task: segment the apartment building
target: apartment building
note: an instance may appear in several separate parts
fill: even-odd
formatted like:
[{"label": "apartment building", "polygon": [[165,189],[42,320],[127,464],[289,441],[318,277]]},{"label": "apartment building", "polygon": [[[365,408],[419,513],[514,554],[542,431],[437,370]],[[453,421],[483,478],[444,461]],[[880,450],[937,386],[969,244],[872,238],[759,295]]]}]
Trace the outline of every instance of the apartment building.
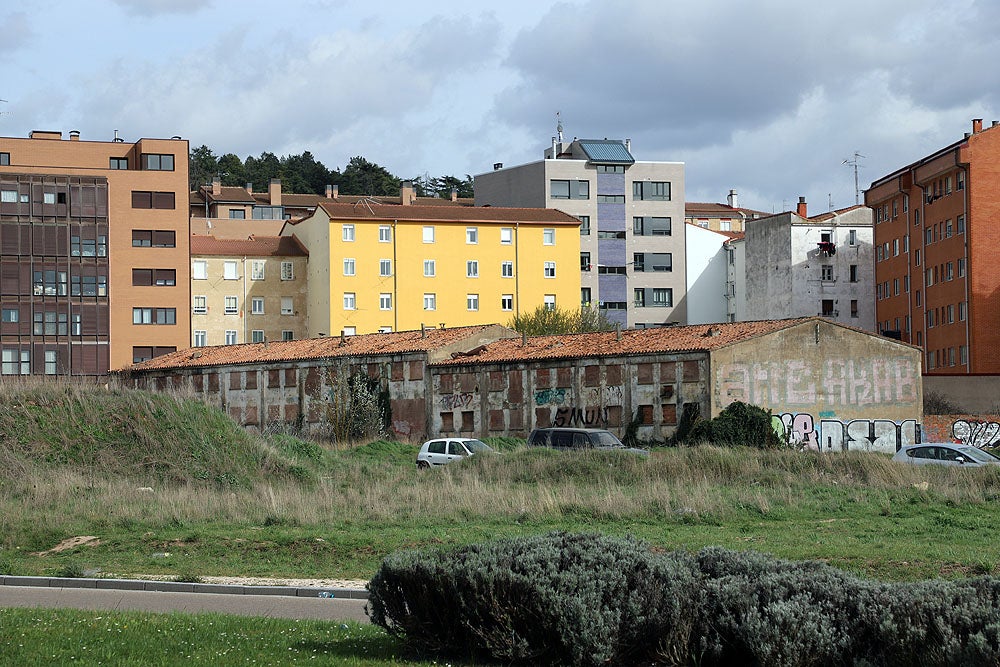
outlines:
[{"label": "apartment building", "polygon": [[287,222],[281,235],[295,235],[309,251],[308,273],[307,336],[369,333],[419,329],[425,326],[465,326],[509,322],[513,316],[539,307],[576,306],[580,288],[578,263],[580,220],[555,210],[382,203],[364,198],[354,203],[322,201],[310,217]]},{"label": "apartment building", "polygon": [[27,138],[0,137],[0,300],[3,309],[0,330],[1,371],[5,375],[49,375],[102,377],[112,370],[187,346],[189,338],[188,171],[188,141],[181,139],[142,139],[129,143],[117,137],[110,141],[83,141],[76,130],[64,139],[61,132],[32,131]]},{"label": "apartment building", "polygon": [[191,235],[191,347],[299,339],[306,333],[307,278],[308,252],[295,237],[251,237],[243,239],[226,239],[203,235]]},{"label": "apartment building", "polygon": [[974,119],[970,130],[962,139],[874,181],[865,193],[865,202],[875,210],[875,243],[876,317],[879,329],[923,348],[926,373],[1000,373],[1000,332],[993,310],[1000,280],[994,264],[1000,231],[995,222],[1000,219],[1000,131],[997,120],[984,130],[982,119]]},{"label": "apartment building", "polygon": [[691,202],[685,202],[685,221],[700,228],[725,232],[743,232],[748,221],[764,217],[770,214],[738,206],[738,195],[736,189],[731,189],[727,197],[727,203]]},{"label": "apartment building", "polygon": [[[735,249],[730,259],[735,267],[741,260],[745,267],[745,320],[762,320],[819,315],[852,326],[874,332],[874,288],[872,240],[872,210],[864,206],[854,206],[809,217],[805,198],[800,196],[796,211],[773,215],[748,222],[742,247],[743,258],[736,260]],[[737,289],[727,286],[727,293],[737,295]]]},{"label": "apartment building", "polygon": [[579,140],[564,143],[560,131],[541,161],[505,168],[498,162],[492,172],[476,175],[474,182],[476,205],[555,208],[580,219],[581,304],[598,306],[608,319],[628,327],[645,327],[686,322],[685,277],[684,163],[635,161],[629,140]]},{"label": "apartment building", "polygon": [[726,244],[730,241],[743,238],[743,234],[738,232],[724,232],[687,223],[686,237],[686,269],[687,273],[686,296],[688,303],[687,311],[688,325],[736,321],[734,299],[737,282],[730,280],[730,273],[734,266],[733,250]]}]

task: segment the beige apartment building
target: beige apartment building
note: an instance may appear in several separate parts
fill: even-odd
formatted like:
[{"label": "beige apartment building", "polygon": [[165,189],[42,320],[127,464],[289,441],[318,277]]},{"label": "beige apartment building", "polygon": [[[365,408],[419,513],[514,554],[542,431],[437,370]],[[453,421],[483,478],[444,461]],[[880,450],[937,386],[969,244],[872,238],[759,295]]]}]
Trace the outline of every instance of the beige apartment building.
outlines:
[{"label": "beige apartment building", "polygon": [[306,306],[308,252],[295,236],[273,237],[253,236],[243,239],[227,239],[201,235],[191,235],[191,346],[225,345],[299,339],[305,335],[307,317]]}]

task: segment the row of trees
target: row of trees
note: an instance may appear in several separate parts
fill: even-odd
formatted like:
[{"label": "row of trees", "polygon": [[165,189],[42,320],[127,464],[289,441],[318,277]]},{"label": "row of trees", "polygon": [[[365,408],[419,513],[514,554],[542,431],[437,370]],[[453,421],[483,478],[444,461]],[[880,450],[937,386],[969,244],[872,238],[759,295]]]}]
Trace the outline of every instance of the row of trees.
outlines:
[{"label": "row of trees", "polygon": [[308,151],[298,155],[277,156],[270,152],[263,152],[259,157],[249,156],[244,160],[232,153],[217,156],[207,145],[190,150],[190,183],[192,189],[211,183],[214,177],[219,176],[223,185],[242,187],[251,182],[254,191],[266,191],[271,178],[281,178],[283,192],[323,194],[327,185],[337,185],[341,194],[350,195],[390,196],[399,194],[401,182],[407,180],[412,181],[417,195],[450,198],[452,189],[456,189],[459,197],[473,197],[473,178],[467,174],[464,179],[453,176],[431,177],[427,174],[411,178],[401,178],[390,173],[387,169],[360,156],[352,157],[343,171],[328,168]]}]

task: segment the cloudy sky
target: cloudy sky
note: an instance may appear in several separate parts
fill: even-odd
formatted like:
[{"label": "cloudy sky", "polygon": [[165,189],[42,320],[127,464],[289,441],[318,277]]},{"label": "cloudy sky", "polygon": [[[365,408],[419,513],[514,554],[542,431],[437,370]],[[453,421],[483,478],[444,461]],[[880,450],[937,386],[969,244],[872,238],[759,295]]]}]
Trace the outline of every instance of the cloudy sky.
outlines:
[{"label": "cloudy sky", "polygon": [[806,195],[813,213],[854,204],[854,173],[844,162],[858,150],[861,185],[963,137],[973,118],[1000,119],[1000,10],[986,0],[840,0],[821,4],[796,0],[539,0],[398,2],[394,0],[308,0],[284,2],[249,0],[9,0],[0,7],[0,62],[6,63],[0,97],[0,134],[24,137],[31,129],[80,130],[84,139],[111,139],[116,128],[125,139],[180,135],[219,154],[299,153],[308,149],[329,167],[343,168],[350,156],[361,155],[402,177],[475,174],[490,170],[495,161],[510,165],[540,159],[554,132],[559,111],[567,138],[630,138],[636,159],[686,162],[687,201],[723,201],[730,188],[738,189],[742,206],[778,211]]}]

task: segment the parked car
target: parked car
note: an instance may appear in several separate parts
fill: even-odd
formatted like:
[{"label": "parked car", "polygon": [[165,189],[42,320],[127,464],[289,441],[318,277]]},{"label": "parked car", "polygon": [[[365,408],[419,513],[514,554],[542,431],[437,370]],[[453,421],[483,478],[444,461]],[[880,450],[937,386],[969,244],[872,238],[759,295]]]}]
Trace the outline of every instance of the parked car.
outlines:
[{"label": "parked car", "polygon": [[478,439],[468,438],[446,438],[429,439],[422,445],[416,460],[417,467],[424,469],[434,466],[445,465],[479,453],[495,451],[493,449]]},{"label": "parked car", "polygon": [[895,453],[891,460],[919,465],[935,465],[977,467],[989,465],[1000,465],[1000,458],[993,455],[974,446],[950,443],[923,443],[905,446]]},{"label": "parked car", "polygon": [[577,450],[590,449],[621,450],[648,456],[649,450],[634,448],[627,448],[612,432],[602,429],[552,427],[535,429],[530,432],[527,442],[528,447],[548,447],[561,450]]}]

